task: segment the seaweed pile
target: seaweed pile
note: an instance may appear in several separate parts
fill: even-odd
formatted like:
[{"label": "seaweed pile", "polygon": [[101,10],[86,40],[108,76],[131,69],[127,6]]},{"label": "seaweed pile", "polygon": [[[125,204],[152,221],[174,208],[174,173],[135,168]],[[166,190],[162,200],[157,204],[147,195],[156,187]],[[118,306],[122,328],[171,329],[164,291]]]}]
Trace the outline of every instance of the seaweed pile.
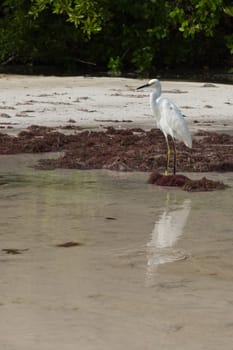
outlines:
[{"label": "seaweed pile", "polygon": [[[34,125],[23,131],[17,137],[0,133],[0,154],[32,153],[49,152],[63,152],[61,156],[56,159],[45,159],[40,161],[38,165],[39,169],[71,168],[74,169],[107,169],[121,171],[137,171],[156,172],[163,171],[166,165],[166,144],[163,134],[157,129],[153,129],[146,131],[140,128],[120,129],[116,129],[112,127],[108,127],[100,131],[83,130],[79,127],[73,130],[73,134],[66,135],[54,128]],[[194,135],[193,148],[189,149],[182,143],[177,144],[178,159],[177,160],[177,172],[190,172],[233,171],[233,135],[202,131]],[[207,186],[207,180],[203,180],[200,184],[195,186],[204,188],[211,187],[211,185]],[[163,181],[167,184],[171,179],[167,177]],[[174,180],[176,184],[181,181],[180,177]],[[184,186],[192,186],[186,183]],[[171,167],[173,166],[171,158]],[[160,178],[159,183],[163,180]]]}]

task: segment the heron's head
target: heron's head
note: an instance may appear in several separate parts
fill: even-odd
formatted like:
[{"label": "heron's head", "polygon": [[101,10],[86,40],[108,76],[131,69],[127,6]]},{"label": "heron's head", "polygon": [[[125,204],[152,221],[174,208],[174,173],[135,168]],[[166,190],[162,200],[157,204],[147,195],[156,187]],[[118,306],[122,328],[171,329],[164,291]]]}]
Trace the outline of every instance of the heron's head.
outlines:
[{"label": "heron's head", "polygon": [[146,87],[161,88],[161,85],[159,80],[157,79],[152,79],[148,81],[148,83],[141,86],[136,89],[138,90]]}]

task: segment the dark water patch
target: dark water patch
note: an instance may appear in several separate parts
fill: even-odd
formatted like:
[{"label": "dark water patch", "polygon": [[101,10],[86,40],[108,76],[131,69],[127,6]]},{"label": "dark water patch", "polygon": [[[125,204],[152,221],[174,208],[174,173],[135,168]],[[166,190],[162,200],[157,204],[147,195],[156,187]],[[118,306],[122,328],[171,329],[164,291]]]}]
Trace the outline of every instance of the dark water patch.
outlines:
[{"label": "dark water patch", "polygon": [[79,242],[68,241],[68,242],[61,243],[56,245],[56,247],[60,247],[67,248],[80,246],[83,245]]}]

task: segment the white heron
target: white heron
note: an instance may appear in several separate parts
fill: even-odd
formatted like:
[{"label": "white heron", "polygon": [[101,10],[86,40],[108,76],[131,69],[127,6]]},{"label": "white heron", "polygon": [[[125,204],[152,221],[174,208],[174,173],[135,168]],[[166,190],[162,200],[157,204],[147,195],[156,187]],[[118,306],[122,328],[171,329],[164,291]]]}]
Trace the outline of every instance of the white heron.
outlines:
[{"label": "white heron", "polygon": [[168,137],[170,134],[172,141],[174,153],[173,174],[176,174],[176,153],[175,139],[183,142],[187,147],[192,148],[192,139],[191,134],[187,126],[182,114],[176,105],[168,99],[161,96],[161,82],[157,79],[151,79],[148,83],[137,88],[137,90],[147,87],[153,87],[153,90],[150,94],[150,105],[152,112],[156,119],[157,126],[163,133],[165,137],[167,145],[167,164],[165,172],[165,175],[168,175],[168,171],[170,159],[170,147]]}]

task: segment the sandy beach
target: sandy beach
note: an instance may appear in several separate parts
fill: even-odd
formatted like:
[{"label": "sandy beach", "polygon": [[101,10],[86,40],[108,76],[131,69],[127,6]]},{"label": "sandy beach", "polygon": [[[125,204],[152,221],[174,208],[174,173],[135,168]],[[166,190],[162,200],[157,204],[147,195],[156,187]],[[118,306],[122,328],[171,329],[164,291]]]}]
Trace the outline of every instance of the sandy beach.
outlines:
[{"label": "sandy beach", "polygon": [[[5,150],[0,157],[0,349],[7,350],[191,350],[232,350],[233,338],[233,261],[232,256],[233,240],[232,229],[233,183],[232,170],[233,89],[231,85],[185,82],[162,82],[164,94],[175,102],[185,115],[192,134],[202,130],[193,142],[194,148],[190,150],[178,145],[179,172],[194,179],[205,177],[224,182],[227,188],[208,192],[187,192],[178,188],[148,184],[149,171],[158,145],[163,153],[161,168],[166,162],[164,136],[150,129],[155,127],[148,103],[149,91],[135,91],[145,80],[117,78],[9,76],[0,75],[0,149]],[[85,158],[93,148],[93,153],[103,145],[101,153],[104,157],[108,146],[108,156],[112,152],[109,140],[113,140],[118,153],[132,155],[135,149],[127,149],[127,145],[137,148],[131,171],[114,171],[113,157],[109,161],[109,169],[101,165],[99,169],[81,170],[91,160]],[[69,145],[69,153],[76,152],[67,167],[38,168],[38,161],[58,161]],[[77,155],[84,156],[86,163],[77,163]],[[48,126],[53,128],[27,128],[33,125]],[[142,166],[143,160],[146,166],[135,171],[135,164]],[[190,163],[188,173],[184,171],[188,158]],[[81,139],[83,143],[74,143],[74,136]],[[142,149],[149,151],[140,159]],[[142,128],[146,130],[132,132],[133,128]],[[204,163],[206,172],[200,173]],[[198,163],[198,172],[194,172]]]},{"label": "sandy beach", "polygon": [[[155,126],[148,102],[149,90],[136,91],[137,87],[146,81],[144,80],[119,78],[65,77],[20,76],[0,75],[0,125],[2,131],[14,134],[31,125],[42,125],[60,127],[75,121],[79,126],[94,127],[100,127],[104,125],[113,125],[119,128],[126,127],[141,127],[149,129]],[[233,127],[232,106],[233,85],[209,84],[205,82],[190,82],[162,81],[163,94],[175,102],[185,116],[191,130],[195,131],[200,129],[232,132]]]}]

